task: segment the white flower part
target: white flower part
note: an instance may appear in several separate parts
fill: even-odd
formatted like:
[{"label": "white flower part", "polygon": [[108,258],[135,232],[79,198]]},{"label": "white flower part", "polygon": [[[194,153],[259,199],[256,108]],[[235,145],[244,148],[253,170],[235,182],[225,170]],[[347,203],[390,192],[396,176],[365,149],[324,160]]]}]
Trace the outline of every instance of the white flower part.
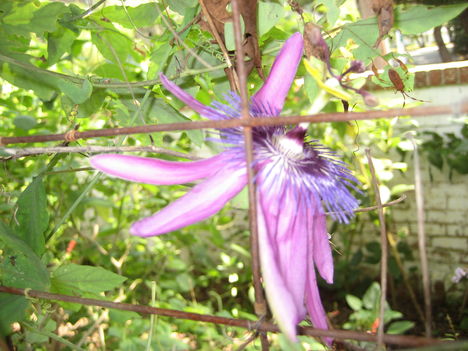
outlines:
[{"label": "white flower part", "polygon": [[305,158],[304,151],[304,147],[303,143],[296,139],[291,138],[286,135],[281,135],[275,137],[273,141],[276,148],[282,155],[289,159],[295,160],[299,160]]}]

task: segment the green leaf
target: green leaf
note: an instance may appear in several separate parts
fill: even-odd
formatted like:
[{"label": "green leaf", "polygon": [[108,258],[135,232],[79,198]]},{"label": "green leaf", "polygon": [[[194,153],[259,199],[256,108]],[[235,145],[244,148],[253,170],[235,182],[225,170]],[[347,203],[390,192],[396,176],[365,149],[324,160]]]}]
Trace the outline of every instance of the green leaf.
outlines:
[{"label": "green leaf", "polygon": [[398,322],[393,322],[388,328],[387,333],[390,334],[402,334],[414,327],[415,323],[410,321],[396,321]]},{"label": "green leaf", "polygon": [[67,28],[60,26],[58,30],[54,32],[49,34],[47,38],[48,64],[52,65],[60,60],[64,53],[70,52],[73,43],[77,36],[77,34],[71,30]]},{"label": "green leaf", "polygon": [[167,2],[170,9],[177,12],[183,16],[187,8],[192,8],[196,6],[197,6],[198,2],[197,0],[168,0]]},{"label": "green leaf", "polygon": [[129,38],[117,30],[111,23],[100,23],[104,30],[92,32],[91,37],[93,43],[104,57],[110,61],[120,66],[124,65],[132,51],[133,51],[132,42]]},{"label": "green leaf", "polygon": [[62,2],[53,2],[39,8],[38,7],[36,2],[32,2],[27,4],[17,3],[16,2],[11,12],[3,18],[3,22],[6,24],[9,31],[22,36],[29,36],[30,32],[33,32],[43,37],[44,32],[53,32],[56,30],[59,17],[70,11]]},{"label": "green leaf", "polygon": [[37,123],[36,119],[30,116],[24,115],[20,115],[16,117],[15,117],[13,121],[13,123],[16,127],[27,131],[33,128],[37,125]]},{"label": "green leaf", "polygon": [[76,295],[80,295],[84,293],[89,293],[96,294],[113,289],[121,285],[126,278],[100,267],[72,264],[67,264],[57,268],[52,274],[51,279],[51,290],[60,293]]},{"label": "green leaf", "polygon": [[259,38],[265,34],[272,28],[276,25],[276,24],[282,17],[284,13],[284,8],[279,4],[272,2],[264,2],[260,1],[258,4],[258,32]]},{"label": "green leaf", "polygon": [[355,48],[353,51],[355,58],[369,64],[372,57],[379,55],[378,50],[374,49],[373,46],[378,36],[379,31],[376,17],[373,17],[344,25],[339,33],[331,39],[331,49],[336,49],[342,47],[346,47],[349,39],[356,44],[359,48]]},{"label": "green leaf", "polygon": [[412,6],[409,10],[404,10],[400,7],[397,8],[395,12],[395,28],[400,29],[403,34],[419,34],[426,31],[443,24],[455,17],[459,15],[462,11],[468,7],[468,3],[461,3],[459,4],[439,6],[431,8],[421,5]]},{"label": "green leaf", "polygon": [[[9,228],[0,221],[0,247],[2,252],[0,256],[0,280],[3,285],[21,288],[29,288],[39,290],[47,290],[49,285],[49,275],[45,266],[40,259],[23,240],[22,240]],[[28,302],[26,298],[22,296],[18,296],[2,293],[0,296],[0,334],[9,334],[10,330],[10,323],[22,320],[24,316],[24,312],[27,308]]]},{"label": "green leaf", "polygon": [[327,9],[326,14],[328,24],[330,27],[334,26],[334,25],[338,19],[340,14],[340,10],[338,6],[337,5],[335,0],[320,0],[316,3],[319,4],[323,4],[326,8]]},{"label": "green leaf", "polygon": [[[233,22],[226,22],[224,25],[224,33],[226,49],[229,51],[234,51],[235,49],[235,39]],[[245,31],[245,25],[243,20],[241,16],[240,20],[241,24],[241,32],[244,33]]]},{"label": "green leaf", "polygon": [[45,240],[44,233],[48,226],[49,218],[46,208],[47,204],[45,189],[42,181],[42,177],[36,177],[27,188],[23,191],[18,199],[17,205],[18,209],[16,215],[16,219],[19,223],[18,228],[19,235],[31,248],[36,254],[41,255],[44,251]]},{"label": "green leaf", "polygon": [[366,309],[371,310],[373,310],[377,308],[380,302],[380,295],[381,293],[380,286],[377,282],[373,282],[364,295],[362,301]]},{"label": "green leaf", "polygon": [[93,88],[92,84],[86,79],[84,79],[81,85],[72,82],[61,78],[58,82],[58,88],[74,102],[72,103],[79,104],[84,103],[91,95]]},{"label": "green leaf", "polygon": [[0,293],[0,335],[4,336],[11,333],[10,326],[13,322],[15,322],[23,320],[28,303],[27,299],[25,297],[3,293]]},{"label": "green leaf", "polygon": [[32,33],[34,32],[41,36],[46,32],[54,32],[57,28],[57,24],[59,17],[68,12],[69,12],[68,8],[61,2],[51,2],[42,7],[35,12],[28,27]]},{"label": "green leaf", "polygon": [[362,309],[362,301],[357,297],[353,295],[349,295],[349,294],[345,296],[345,297],[348,304],[354,311],[358,311]]},{"label": "green leaf", "polygon": [[[50,76],[34,71],[34,67],[30,70],[11,64],[5,62],[2,66],[0,72],[1,77],[17,87],[34,91],[38,97],[45,101],[49,101],[52,100],[55,94],[55,90],[52,84],[49,84],[54,81]],[[0,58],[0,64],[2,61]]]},{"label": "green leaf", "polygon": [[124,27],[131,29],[136,27],[137,28],[152,26],[158,17],[160,12],[156,8],[157,4],[151,2],[134,7],[128,6],[109,6],[104,8],[100,13],[103,16],[108,19],[112,22],[118,23]]}]

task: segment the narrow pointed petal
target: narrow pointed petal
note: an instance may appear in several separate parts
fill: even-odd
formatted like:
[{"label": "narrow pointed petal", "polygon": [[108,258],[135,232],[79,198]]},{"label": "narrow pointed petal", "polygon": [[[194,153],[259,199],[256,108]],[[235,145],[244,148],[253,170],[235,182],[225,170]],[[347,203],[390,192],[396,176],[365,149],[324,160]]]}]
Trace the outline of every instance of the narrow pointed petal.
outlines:
[{"label": "narrow pointed petal", "polygon": [[[315,269],[313,261],[313,250],[310,250],[309,253],[310,256],[308,262],[307,277],[307,281],[305,297],[307,309],[311,320],[314,327],[322,329],[328,329],[328,326],[326,314],[322,304],[318,287]],[[310,235],[309,240],[309,248],[313,249],[313,238]],[[332,338],[324,338],[325,342],[330,346],[332,342]]]},{"label": "narrow pointed petal", "polygon": [[252,98],[254,105],[261,107],[269,111],[272,111],[278,114],[282,109],[287,95],[293,81],[300,61],[303,53],[303,39],[301,33],[295,33],[286,41],[274,62],[269,75],[262,87]]},{"label": "narrow pointed petal", "polygon": [[297,341],[297,333],[296,328],[298,317],[298,313],[296,304],[282,276],[279,268],[277,264],[277,258],[275,254],[276,249],[274,241],[272,241],[268,231],[267,223],[268,219],[264,214],[260,200],[257,207],[258,209],[258,225],[259,245],[260,261],[263,280],[269,306],[282,332],[292,341]]},{"label": "narrow pointed petal", "polygon": [[329,240],[327,231],[325,215],[317,212],[313,216],[313,224],[313,259],[318,271],[322,277],[327,283],[332,284],[333,282],[333,276],[334,268],[333,262],[332,251]]},{"label": "narrow pointed petal", "polygon": [[181,184],[208,177],[215,173],[223,166],[226,161],[225,153],[204,160],[188,162],[178,162],[162,160],[154,158],[150,158],[116,154],[103,154],[91,157],[90,162],[93,167],[107,174],[127,180],[149,184],[164,185]]},{"label": "narrow pointed petal", "polygon": [[226,119],[226,115],[212,108],[201,103],[171,81],[163,74],[160,74],[161,81],[165,88],[192,109],[197,112],[201,115],[207,118],[215,120]]},{"label": "narrow pointed petal", "polygon": [[232,198],[241,191],[246,184],[247,180],[245,165],[239,165],[239,167],[234,169],[232,167],[223,169],[203,182],[195,186],[192,190],[182,197],[176,200],[152,216],[143,219],[133,224],[130,232],[134,235],[145,237],[158,235],[173,231],[208,218],[217,212]]},{"label": "narrow pointed petal", "polygon": [[[297,194],[294,194],[291,189],[287,188],[281,196],[276,196],[276,200],[281,208],[281,212],[277,222],[275,240],[278,247],[277,260],[281,275],[295,303],[297,312],[297,324],[306,316],[306,311],[304,301],[305,286],[306,282],[308,251],[307,242],[308,232],[306,214],[305,208],[302,208],[302,204]],[[263,211],[267,213],[272,201],[266,203],[262,201]]]}]

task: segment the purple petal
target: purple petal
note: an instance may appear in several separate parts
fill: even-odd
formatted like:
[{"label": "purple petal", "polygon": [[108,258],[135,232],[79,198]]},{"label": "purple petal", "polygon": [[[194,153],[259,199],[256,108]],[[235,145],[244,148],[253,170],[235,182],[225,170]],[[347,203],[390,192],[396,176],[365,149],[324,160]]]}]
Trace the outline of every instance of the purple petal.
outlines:
[{"label": "purple petal", "polygon": [[312,222],[313,250],[313,259],[318,271],[322,277],[327,283],[332,284],[333,282],[333,261],[332,252],[328,236],[326,224],[326,220],[325,215],[316,211],[312,218],[313,224]]},{"label": "purple petal", "polygon": [[90,162],[93,167],[103,172],[113,176],[132,181],[151,184],[162,185],[180,184],[190,182],[202,178],[209,177],[220,169],[226,161],[226,156],[222,153],[213,157],[199,161],[185,162],[178,162],[161,160],[156,158],[150,158],[133,156],[116,154],[103,154],[91,157]]},{"label": "purple petal", "polygon": [[[310,318],[314,327],[321,329],[328,329],[328,326],[326,314],[322,304],[316,278],[315,268],[313,262],[313,250],[310,250],[310,255],[307,273],[306,298],[306,303]],[[324,338],[324,339],[328,345],[331,345],[333,339],[329,338]],[[309,236],[309,246],[313,248],[313,239]]]},{"label": "purple petal", "polygon": [[237,169],[229,168],[224,168],[214,175],[203,182],[195,186],[192,190],[182,197],[176,200],[152,216],[143,219],[133,224],[130,231],[134,235],[145,237],[158,235],[173,231],[205,219],[216,213],[233,197],[240,192],[247,182],[245,165],[238,165]]},{"label": "purple petal", "polygon": [[[308,249],[307,244],[307,222],[305,217],[306,211],[297,195],[292,192],[290,188],[286,188],[283,194],[274,194],[276,200],[279,204],[281,211],[277,219],[276,232],[274,236],[270,234],[270,238],[275,241],[278,251],[276,255],[279,268],[283,279],[296,305],[297,314],[298,312],[296,323],[300,322],[306,315],[304,301],[307,267],[307,253]],[[269,200],[268,202],[262,201],[263,210],[268,222],[269,214],[268,216],[269,209],[273,201]]]},{"label": "purple petal", "polygon": [[215,120],[226,119],[226,116],[222,113],[212,108],[201,103],[171,81],[163,74],[160,74],[160,79],[165,88],[192,109],[197,112],[201,115],[207,118]]},{"label": "purple petal", "polygon": [[260,106],[269,111],[276,111],[277,114],[282,110],[285,100],[294,78],[303,53],[303,39],[301,33],[295,33],[286,41],[274,62],[269,75],[262,87],[252,98],[254,105]]},{"label": "purple petal", "polygon": [[275,243],[268,232],[267,221],[269,220],[264,214],[260,200],[257,207],[258,209],[258,227],[259,243],[260,261],[265,290],[269,306],[281,330],[290,340],[297,341],[296,331],[296,327],[298,320],[298,313],[296,304],[280,272],[277,262],[275,252],[277,248]]}]

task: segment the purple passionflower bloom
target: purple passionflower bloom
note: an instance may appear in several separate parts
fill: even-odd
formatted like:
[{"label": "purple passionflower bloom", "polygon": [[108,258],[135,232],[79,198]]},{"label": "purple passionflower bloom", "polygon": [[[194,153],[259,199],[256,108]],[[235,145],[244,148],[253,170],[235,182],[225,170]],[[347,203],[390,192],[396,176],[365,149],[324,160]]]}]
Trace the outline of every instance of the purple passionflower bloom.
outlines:
[{"label": "purple passionflower bloom", "polygon": [[[330,211],[333,218],[341,222],[348,222],[357,206],[357,201],[348,190],[356,181],[343,163],[335,158],[333,152],[306,138],[306,124],[290,128],[280,126],[254,127],[253,132],[254,169],[256,173],[259,243],[260,259],[263,280],[269,305],[282,331],[292,340],[296,340],[296,327],[308,314],[315,328],[327,329],[327,319],[321,301],[317,284],[316,269],[326,282],[333,283],[333,268],[332,253],[327,232],[325,210]],[[146,237],[167,233],[208,218],[217,212],[247,185],[247,178],[244,142],[241,128],[220,129],[220,141],[224,146],[224,151],[211,158],[190,162],[175,162],[156,159],[114,154],[103,154],[91,158],[91,165],[108,174],[132,181],[161,185],[186,183],[206,178],[189,192],[152,216],[136,222],[131,228],[131,234]],[[279,115],[301,59],[303,50],[303,40],[300,33],[295,33],[285,43],[275,61],[264,85],[251,99],[250,114],[254,117]],[[226,103],[214,102],[209,106],[203,105],[161,74],[161,80],[166,89],[202,116],[215,120],[240,118],[241,100],[234,92],[225,96]]]}]

